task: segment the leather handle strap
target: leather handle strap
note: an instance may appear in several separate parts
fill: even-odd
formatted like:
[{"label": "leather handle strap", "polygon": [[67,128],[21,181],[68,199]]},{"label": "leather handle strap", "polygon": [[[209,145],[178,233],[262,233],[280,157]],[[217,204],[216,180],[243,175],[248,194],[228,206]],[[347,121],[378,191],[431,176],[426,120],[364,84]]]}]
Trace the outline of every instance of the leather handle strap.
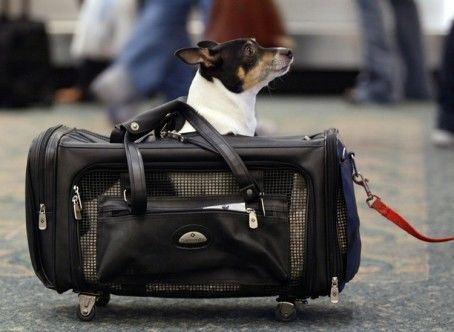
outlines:
[{"label": "leather handle strap", "polygon": [[387,219],[414,237],[422,241],[432,243],[436,243],[452,241],[454,240],[454,236],[444,237],[434,238],[436,237],[430,237],[424,234],[419,231],[413,226],[403,217],[390,207],[382,201],[379,197],[375,196],[370,206],[372,208],[378,212]]},{"label": "leather handle strap", "polygon": [[225,139],[209,122],[190,106],[184,103],[184,110],[182,113],[185,118],[202,137],[221,155],[228,165],[238,182],[242,193],[246,202],[251,202],[257,200],[260,195],[260,190],[248,170],[238,153],[231,147]]},{"label": "leather handle strap", "polygon": [[129,133],[132,140],[136,140],[159,127],[165,120],[167,116],[177,111],[182,108],[182,104],[185,104],[185,97],[180,97],[180,98],[173,100],[149,110],[142,113],[132,118],[125,122],[116,125],[112,131],[110,137],[110,143],[122,143],[126,132]]},{"label": "leather handle strap", "polygon": [[[177,99],[159,108],[157,114],[150,111],[146,113],[152,113],[154,119],[145,121],[146,116],[142,115],[119,126],[114,131],[111,136],[111,142],[113,135],[115,142],[123,136],[123,141],[126,153],[130,183],[131,196],[130,194],[131,213],[137,215],[145,213],[147,204],[146,191],[146,182],[143,161],[138,145],[134,141],[146,134],[149,130],[153,130],[158,123],[162,123],[162,119],[170,113],[179,112],[193,127],[208,144],[211,149],[220,154],[229,167],[237,181],[246,203],[257,201],[262,198],[260,189],[248,170],[238,153],[232,148],[221,134],[203,117],[181,99]],[[134,122],[138,124],[141,129],[139,122],[146,125],[147,130],[144,129],[140,130],[140,134],[134,134]]]},{"label": "leather handle strap", "polygon": [[143,159],[138,146],[130,138],[127,132],[124,138],[124,144],[126,155],[130,184],[130,208],[132,214],[137,215],[145,214],[147,205],[147,200],[146,183]]}]

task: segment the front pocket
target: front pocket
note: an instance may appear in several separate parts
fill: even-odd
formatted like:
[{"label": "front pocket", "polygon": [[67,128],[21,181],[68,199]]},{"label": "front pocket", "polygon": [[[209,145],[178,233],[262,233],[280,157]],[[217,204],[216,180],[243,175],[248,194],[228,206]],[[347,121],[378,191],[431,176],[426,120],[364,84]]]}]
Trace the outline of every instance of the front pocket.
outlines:
[{"label": "front pocket", "polygon": [[[258,229],[249,228],[249,213],[219,209],[200,209],[200,203],[190,203],[193,207],[186,206],[187,211],[173,210],[162,212],[149,212],[141,216],[128,215],[126,209],[118,210],[119,200],[105,200],[100,209],[97,245],[97,278],[102,282],[140,283],[158,280],[185,282],[218,281],[228,281],[246,284],[281,284],[288,281],[290,268],[289,255],[289,225],[283,211],[276,215],[258,216]],[[163,207],[173,206],[172,200],[164,200],[166,204],[159,204]]]}]

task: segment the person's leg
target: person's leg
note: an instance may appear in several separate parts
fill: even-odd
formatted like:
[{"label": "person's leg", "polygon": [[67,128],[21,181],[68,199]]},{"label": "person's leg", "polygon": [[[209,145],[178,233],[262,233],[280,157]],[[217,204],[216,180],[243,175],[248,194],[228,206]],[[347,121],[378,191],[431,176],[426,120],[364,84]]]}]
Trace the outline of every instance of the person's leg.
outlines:
[{"label": "person's leg", "polygon": [[89,88],[94,79],[110,65],[110,60],[97,60],[87,59],[82,62],[78,72],[78,86],[82,92],[82,100],[87,101],[92,100],[93,97],[91,93]]},{"label": "person's leg", "polygon": [[431,94],[429,73],[427,67],[423,39],[423,35],[417,6],[413,0],[390,0],[394,13],[397,44],[405,67],[405,82],[404,84],[406,97],[420,99],[425,99],[430,98]]},{"label": "person's leg", "polygon": [[70,104],[79,102],[92,101],[93,97],[91,93],[89,88],[92,81],[111,63],[107,60],[93,60],[88,58],[86,59],[82,59],[75,69],[76,71],[76,81],[75,85],[71,87],[63,88],[57,90],[55,96],[55,100],[60,103],[68,103]]},{"label": "person's leg", "polygon": [[433,143],[440,146],[454,146],[454,21],[453,21],[448,35],[446,36],[441,65],[440,72],[438,104],[438,108],[439,106],[436,123],[436,129],[433,134]]},{"label": "person's leg", "polygon": [[213,6],[213,0],[199,0],[199,6],[201,14],[201,17],[204,23],[205,27],[207,26],[211,17],[212,10]]},{"label": "person's leg", "polygon": [[[146,95],[153,91],[160,90],[160,85],[166,77],[174,62],[174,52],[178,49],[190,45],[189,35],[186,29],[187,21],[192,4],[192,0],[146,0],[143,15],[140,19],[136,30],[117,61],[118,64],[126,67],[130,73],[133,84],[142,95]],[[183,80],[188,72],[192,71],[190,67],[186,66],[180,66],[178,72],[182,73]],[[187,86],[189,82],[182,80],[179,84]],[[175,78],[178,80],[178,74]]]},{"label": "person's leg", "polygon": [[[166,100],[171,100],[181,96],[187,95],[190,83],[194,77],[195,67],[192,67],[191,70],[188,70],[189,65],[185,64],[180,60],[173,56],[173,59],[169,61],[169,70],[162,84],[162,91],[164,95]],[[203,20],[206,26],[209,19],[211,13],[213,1],[211,0],[199,0],[198,5],[201,19]],[[185,84],[181,84],[182,81],[187,83]]]},{"label": "person's leg", "polygon": [[[177,70],[174,66],[175,62],[173,53],[176,49],[190,45],[188,34],[186,30],[187,19],[192,4],[192,0],[146,0],[134,31],[130,39],[114,64],[99,77],[93,84],[93,89],[99,98],[110,105],[110,117],[114,123],[126,119],[132,115],[135,103],[141,98],[145,97],[152,92],[162,92],[164,80],[172,80],[174,88],[178,90],[184,90],[188,88],[193,68],[179,65]],[[168,77],[170,71],[172,76]]]},{"label": "person's leg", "polygon": [[392,48],[387,38],[381,5],[379,1],[373,0],[356,0],[357,5],[360,17],[363,40],[363,67],[359,76],[358,81],[352,96],[355,102],[377,102],[381,103],[394,102],[398,100],[396,93],[398,83],[396,79],[396,63]]}]

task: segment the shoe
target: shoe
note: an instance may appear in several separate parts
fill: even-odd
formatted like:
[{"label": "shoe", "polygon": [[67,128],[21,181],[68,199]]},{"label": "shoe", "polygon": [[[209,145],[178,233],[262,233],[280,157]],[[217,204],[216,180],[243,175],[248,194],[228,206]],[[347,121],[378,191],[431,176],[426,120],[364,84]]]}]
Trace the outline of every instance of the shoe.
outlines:
[{"label": "shoe", "polygon": [[55,98],[54,98],[57,103],[72,104],[82,101],[83,97],[83,95],[82,90],[76,87],[71,87],[73,88],[65,88],[57,90],[55,94]]},{"label": "shoe", "polygon": [[435,129],[432,134],[432,143],[437,147],[443,148],[454,147],[454,132],[446,130],[440,129]]},{"label": "shoe", "polygon": [[400,100],[396,98],[389,97],[377,98],[373,98],[361,90],[357,89],[346,89],[343,94],[343,99],[347,102],[351,104],[360,106],[361,105],[369,105],[373,104],[387,106],[395,104],[399,102]]}]

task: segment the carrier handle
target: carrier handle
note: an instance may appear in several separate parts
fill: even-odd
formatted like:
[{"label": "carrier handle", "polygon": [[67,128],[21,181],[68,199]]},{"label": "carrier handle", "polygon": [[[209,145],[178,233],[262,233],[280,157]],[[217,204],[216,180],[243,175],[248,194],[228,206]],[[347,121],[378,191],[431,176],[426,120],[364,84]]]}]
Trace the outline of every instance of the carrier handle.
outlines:
[{"label": "carrier handle", "polygon": [[116,125],[112,131],[110,137],[110,143],[122,143],[127,131],[130,135],[130,139],[136,140],[161,126],[168,118],[168,116],[185,108],[185,105],[191,107],[185,103],[185,97],[181,97],[144,112],[125,122]]},{"label": "carrier handle", "polygon": [[[169,113],[173,113],[177,112],[183,116],[209,145],[224,159],[238,182],[242,194],[246,203],[260,200],[262,197],[262,192],[253,178],[239,155],[228,143],[225,139],[209,122],[190,106],[181,99],[177,99],[159,107],[116,127],[116,132],[114,137],[115,141],[123,135],[123,140],[125,148],[130,181],[131,199],[131,214],[145,214],[147,205],[145,173],[142,156],[138,146],[134,141],[157,127]],[[145,124],[147,129],[137,130],[141,128],[141,124]],[[139,134],[134,134],[130,132],[139,132]],[[152,115],[149,117],[145,116],[148,114]]]}]

